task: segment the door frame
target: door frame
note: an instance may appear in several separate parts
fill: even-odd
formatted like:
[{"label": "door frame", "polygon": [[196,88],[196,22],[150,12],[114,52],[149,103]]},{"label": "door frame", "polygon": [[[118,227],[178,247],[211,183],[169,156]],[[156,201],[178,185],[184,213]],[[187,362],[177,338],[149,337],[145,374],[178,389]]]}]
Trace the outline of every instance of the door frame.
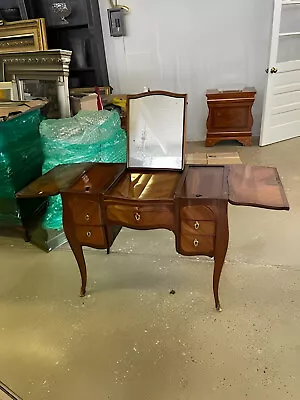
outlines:
[{"label": "door frame", "polygon": [[263,138],[263,132],[268,129],[269,122],[269,118],[266,118],[268,109],[270,102],[272,94],[272,74],[270,73],[271,69],[276,65],[277,61],[277,57],[279,41],[280,25],[282,10],[283,0],[274,0],[273,17],[270,48],[270,53],[268,67],[266,71],[267,75],[267,83],[266,87],[263,107],[262,120],[260,136],[259,145],[261,146],[265,146]]},{"label": "door frame", "polygon": [[271,36],[270,50],[270,54],[268,68],[265,72],[268,74],[263,106],[262,119],[260,135],[259,143],[260,147],[278,142],[269,143],[264,141],[263,133],[267,131],[269,127],[270,121],[270,115],[269,110],[273,94],[273,77],[272,68],[276,68],[277,63],[278,48],[279,50],[280,32],[282,10],[284,6],[293,5],[298,5],[300,8],[300,1],[295,0],[274,0],[273,17]]}]

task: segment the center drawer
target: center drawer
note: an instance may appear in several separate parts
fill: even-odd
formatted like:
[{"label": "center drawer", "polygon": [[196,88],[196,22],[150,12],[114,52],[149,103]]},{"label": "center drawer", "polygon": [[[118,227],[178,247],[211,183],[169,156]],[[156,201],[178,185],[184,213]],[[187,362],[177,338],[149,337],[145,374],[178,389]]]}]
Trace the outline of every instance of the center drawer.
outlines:
[{"label": "center drawer", "polygon": [[102,225],[101,211],[99,202],[87,199],[88,195],[84,198],[80,196],[76,196],[69,200],[69,205],[72,212],[75,224],[82,225]]},{"label": "center drawer", "polygon": [[116,205],[108,205],[106,213],[107,213],[107,217],[111,222],[115,222],[117,224],[123,224],[130,227],[139,228],[162,228],[173,229],[174,223],[174,216],[172,207],[164,206],[160,205],[154,206],[144,206]]}]

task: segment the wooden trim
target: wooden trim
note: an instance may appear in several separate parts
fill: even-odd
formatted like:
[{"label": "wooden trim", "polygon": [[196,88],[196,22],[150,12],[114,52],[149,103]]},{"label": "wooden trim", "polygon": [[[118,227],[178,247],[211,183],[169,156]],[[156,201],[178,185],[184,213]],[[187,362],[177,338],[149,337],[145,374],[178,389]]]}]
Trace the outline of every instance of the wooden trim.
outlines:
[{"label": "wooden trim", "polygon": [[220,98],[208,99],[207,101],[208,103],[213,102],[221,102],[219,101],[226,102],[237,102],[252,101],[254,100],[254,97],[249,97],[231,98],[224,98],[218,97]]},{"label": "wooden trim", "polygon": [[187,94],[180,94],[178,93],[165,91],[157,90],[158,91],[153,91],[143,92],[136,94],[129,94],[127,95],[127,99],[134,99],[151,96],[157,95],[161,95],[178,98],[183,98],[187,97]]}]

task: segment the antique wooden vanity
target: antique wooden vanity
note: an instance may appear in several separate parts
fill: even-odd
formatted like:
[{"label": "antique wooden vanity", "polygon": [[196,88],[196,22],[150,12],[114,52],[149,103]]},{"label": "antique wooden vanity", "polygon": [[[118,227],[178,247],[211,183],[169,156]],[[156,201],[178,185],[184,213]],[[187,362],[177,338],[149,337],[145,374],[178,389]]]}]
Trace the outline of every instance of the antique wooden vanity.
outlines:
[{"label": "antique wooden vanity", "polygon": [[86,246],[109,250],[122,226],[140,230],[159,229],[168,229],[174,233],[177,252],[186,256],[204,255],[214,257],[213,287],[216,309],[221,310],[218,291],[220,277],[228,245],[229,235],[227,209],[228,203],[279,210],[288,210],[289,206],[276,169],[272,168],[241,165],[213,166],[184,165],[185,122],[186,96],[167,92],[148,92],[128,97],[128,165],[122,164],[89,163],[58,166],[19,192],[17,197],[44,197],[61,194],[63,202],[63,220],[65,232],[78,264],[82,279],[81,296],[85,296],[87,277],[86,266],[82,247]]}]

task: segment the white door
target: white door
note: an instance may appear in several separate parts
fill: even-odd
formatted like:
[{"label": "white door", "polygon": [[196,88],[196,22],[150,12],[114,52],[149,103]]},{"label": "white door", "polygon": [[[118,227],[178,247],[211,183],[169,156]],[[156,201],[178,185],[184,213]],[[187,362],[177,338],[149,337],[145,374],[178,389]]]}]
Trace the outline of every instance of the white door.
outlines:
[{"label": "white door", "polygon": [[260,141],[261,146],[267,145],[300,136],[300,1],[292,0],[274,0],[274,12],[270,59],[268,72],[268,79],[265,100]]}]

